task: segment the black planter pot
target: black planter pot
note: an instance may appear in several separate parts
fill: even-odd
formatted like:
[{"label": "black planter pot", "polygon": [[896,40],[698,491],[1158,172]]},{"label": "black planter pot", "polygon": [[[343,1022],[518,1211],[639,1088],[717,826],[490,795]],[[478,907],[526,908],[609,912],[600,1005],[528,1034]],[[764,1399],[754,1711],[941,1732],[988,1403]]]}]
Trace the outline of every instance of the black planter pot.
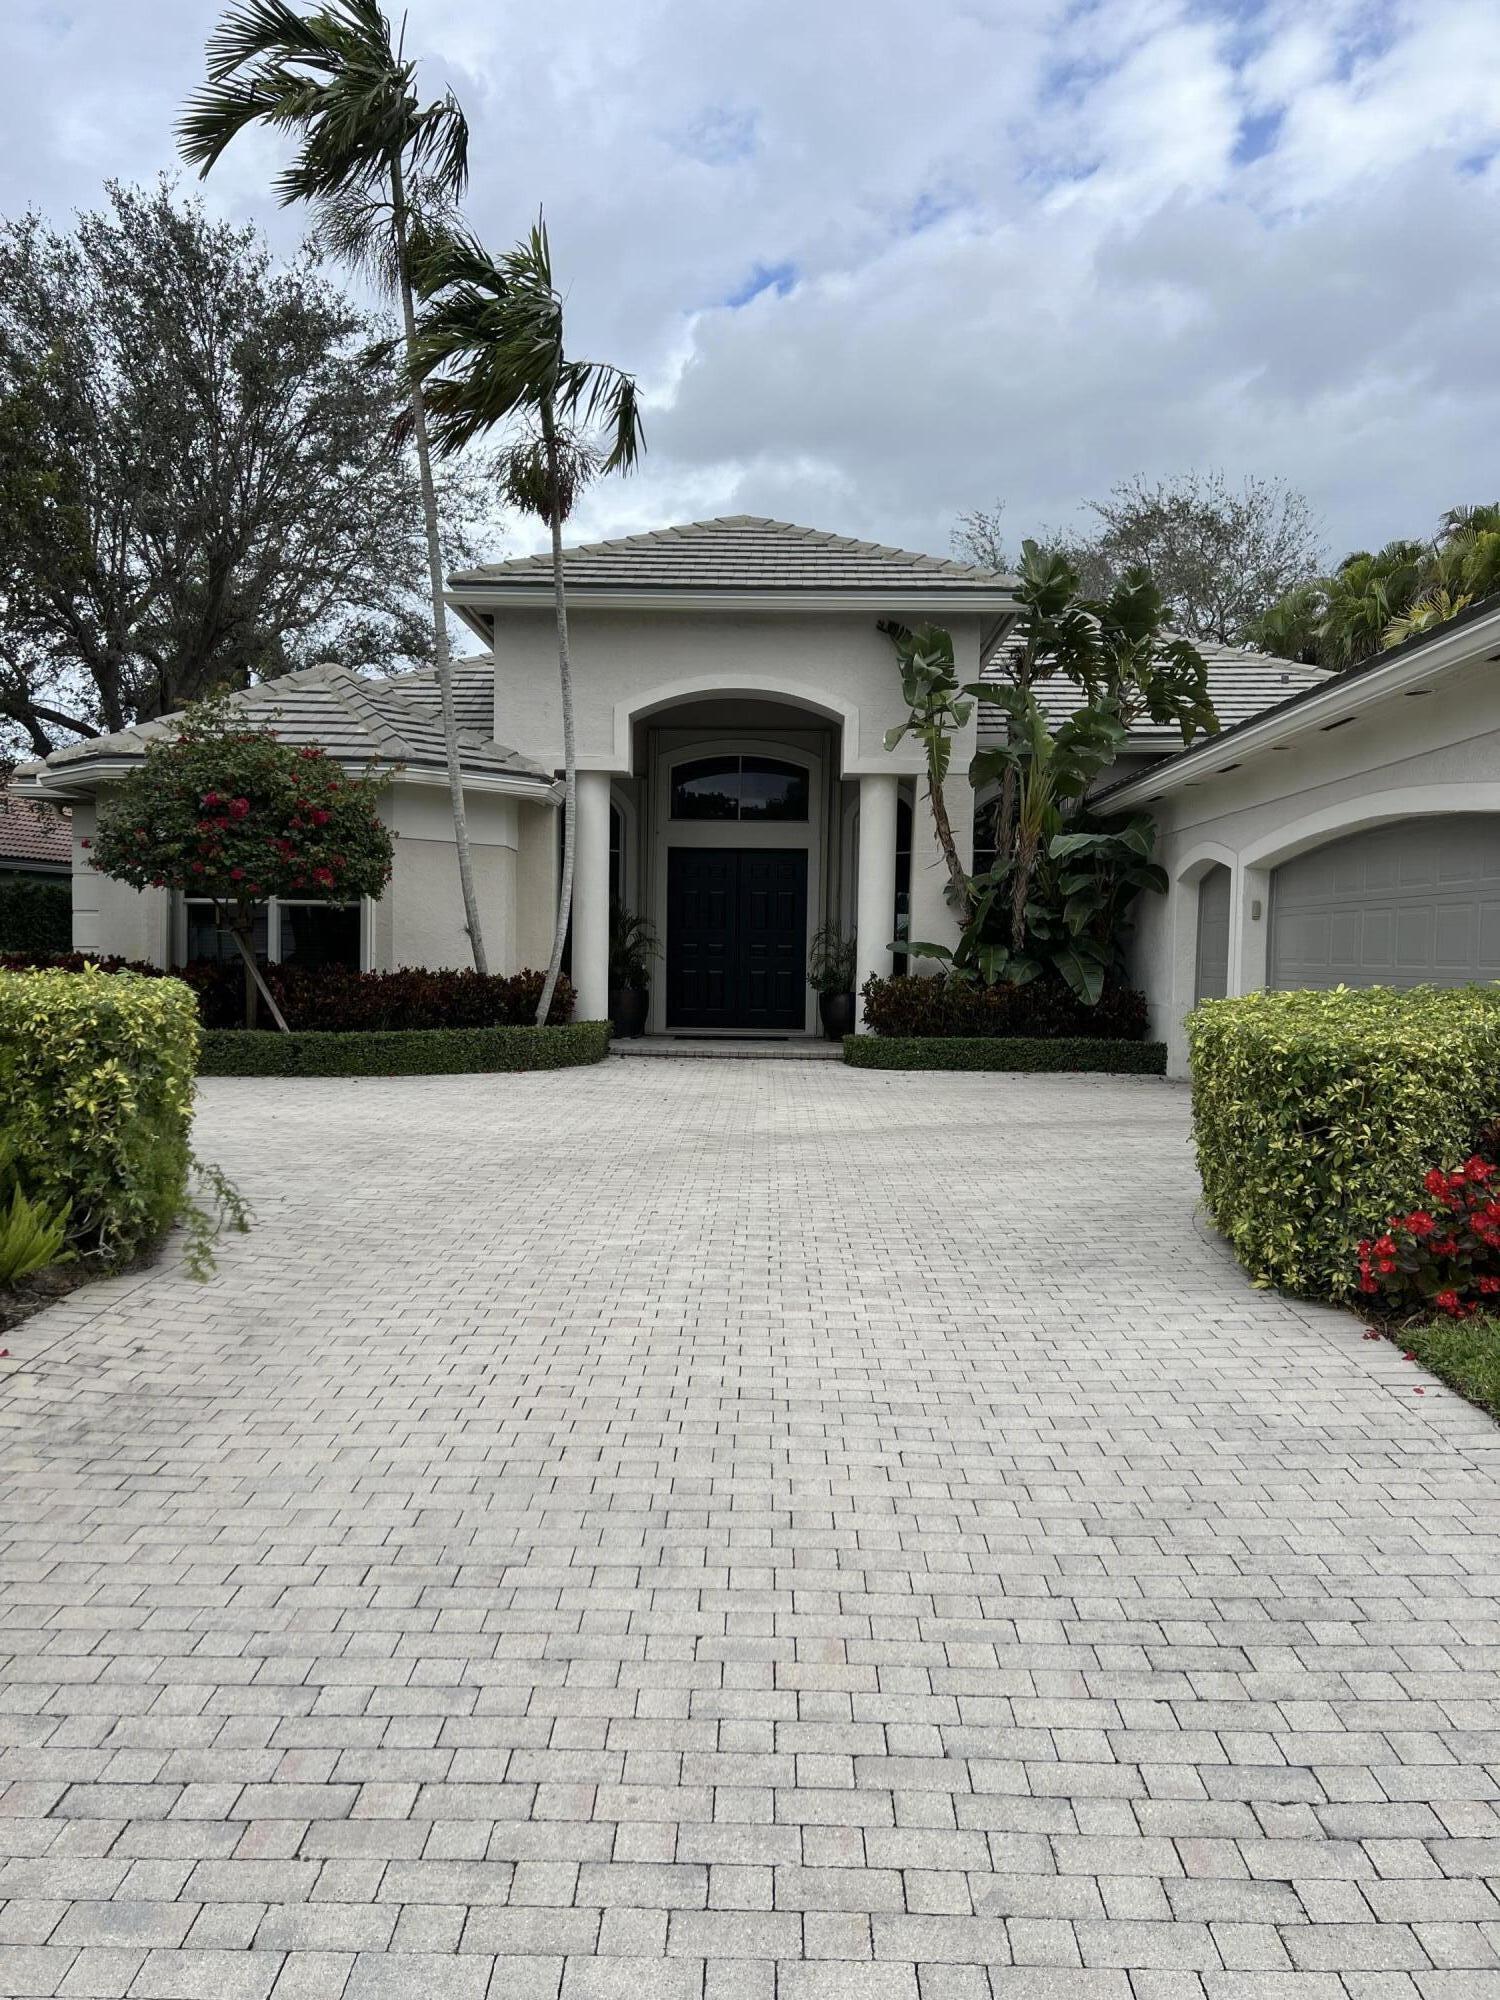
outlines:
[{"label": "black planter pot", "polygon": [[854,1031],[855,1017],[855,996],[853,992],[833,993],[824,992],[819,997],[820,1014],[825,1035],[828,1039],[839,1040]]},{"label": "black planter pot", "polygon": [[645,989],[625,988],[609,991],[609,1011],[614,1034],[618,1038],[639,1038],[644,1031],[649,1007],[649,991]]}]

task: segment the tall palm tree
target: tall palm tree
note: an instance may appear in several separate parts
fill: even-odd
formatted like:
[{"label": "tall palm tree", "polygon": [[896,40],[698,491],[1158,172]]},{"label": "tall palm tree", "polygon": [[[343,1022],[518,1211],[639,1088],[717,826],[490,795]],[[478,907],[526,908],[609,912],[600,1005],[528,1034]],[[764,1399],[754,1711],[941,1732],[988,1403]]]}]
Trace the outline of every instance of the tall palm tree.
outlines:
[{"label": "tall palm tree", "polygon": [[[467,182],[467,123],[452,93],[423,105],[415,87],[416,66],[392,40],[390,23],[374,0],[328,0],[305,14],[285,0],[236,0],[207,41],[207,83],[190,100],[178,125],[183,157],[206,175],[239,132],[256,125],[295,136],[298,151],[273,184],[281,204],[313,203],[331,247],[385,272],[399,299],[408,358],[416,333],[411,257],[417,240],[451,213]],[[409,370],[410,427],[417,455],[426,534],[437,682],[465,919],[476,969],[487,972],[466,816],[447,625],[437,503],[420,377]]]},{"label": "tall palm tree", "polygon": [[1324,580],[1325,606],[1319,630],[1320,656],[1325,665],[1348,667],[1379,651],[1391,621],[1404,615],[1418,595],[1432,545],[1419,540],[1397,538],[1375,552],[1359,551],[1347,556],[1334,573]]},{"label": "tall palm tree", "polygon": [[442,455],[461,449],[505,420],[520,420],[521,430],[503,459],[506,491],[511,500],[546,520],[550,529],[564,744],[565,808],[562,872],[553,945],[536,1021],[546,1023],[572,908],[576,817],[576,741],[561,528],[581,486],[593,473],[632,469],[644,444],[634,378],[609,364],[570,359],[565,349],[563,300],[554,283],[548,235],[540,217],[527,239],[495,261],[472,236],[457,230],[432,236],[417,262],[416,281],[426,301],[413,345],[413,368],[424,389],[436,447]]}]

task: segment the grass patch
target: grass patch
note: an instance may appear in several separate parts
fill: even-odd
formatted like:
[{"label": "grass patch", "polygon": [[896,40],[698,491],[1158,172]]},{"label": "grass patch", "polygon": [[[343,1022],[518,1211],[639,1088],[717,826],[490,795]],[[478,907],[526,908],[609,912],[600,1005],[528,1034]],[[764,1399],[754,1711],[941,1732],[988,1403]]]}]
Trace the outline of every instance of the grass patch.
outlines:
[{"label": "grass patch", "polygon": [[507,1026],[481,1028],[368,1031],[295,1031],[288,1033],[236,1030],[208,1030],[203,1033],[199,1074],[214,1076],[327,1076],[516,1073],[594,1064],[607,1058],[611,1031],[609,1021],[539,1028]]},{"label": "grass patch", "polygon": [[1500,1422],[1500,1321],[1486,1314],[1462,1321],[1443,1320],[1392,1330],[1389,1337],[1451,1388]]},{"label": "grass patch", "polygon": [[882,1070],[1050,1073],[1057,1072],[1164,1075],[1167,1051],[1163,1043],[1089,1037],[905,1037],[858,1034],[844,1039],[844,1061],[851,1066]]}]

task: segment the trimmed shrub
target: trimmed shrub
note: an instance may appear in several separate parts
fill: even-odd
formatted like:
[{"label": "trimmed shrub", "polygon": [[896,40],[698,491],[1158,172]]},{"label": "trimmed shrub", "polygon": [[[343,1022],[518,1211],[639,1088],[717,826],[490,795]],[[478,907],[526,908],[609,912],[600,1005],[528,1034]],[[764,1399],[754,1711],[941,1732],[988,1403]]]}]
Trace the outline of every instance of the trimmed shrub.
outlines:
[{"label": "trimmed shrub", "polygon": [[1356,1293],[1359,1241],[1378,1235],[1390,1214],[1417,1206],[1429,1168],[1463,1163],[1500,1100],[1500,985],[1451,989],[1373,989],[1261,993],[1203,1003],[1188,1019],[1196,1152],[1208,1212],[1254,1278],[1295,1292],[1341,1300]]},{"label": "trimmed shrub", "polygon": [[1094,1006],[1088,1006],[1054,978],[1042,978],[1019,985],[1002,982],[986,986],[951,981],[945,973],[928,978],[912,975],[868,979],[863,990],[866,1022],[878,1037],[982,1037],[986,1036],[1141,1040],[1146,1033],[1147,1013],[1144,994],[1125,987],[1107,988]]},{"label": "trimmed shrub", "polygon": [[[513,975],[481,975],[471,970],[402,969],[387,973],[353,971],[336,965],[302,968],[289,964],[263,967],[266,980],[293,1029],[322,1032],[398,1030],[532,1025],[546,975],[527,968]],[[0,970],[33,967],[75,972],[92,965],[109,972],[127,970],[148,977],[175,977],[193,989],[205,1028],[236,1029],[243,1016],[243,970],[234,962],[197,960],[169,974],[151,965],[114,958],[93,959],[79,952],[56,955],[18,953],[0,957]],[[569,1021],[576,996],[566,977],[558,980],[549,1014],[549,1026]]]},{"label": "trimmed shrub", "polygon": [[888,1070],[1056,1072],[1162,1075],[1165,1071],[1165,1044],[1094,1037],[946,1037],[940,1036],[898,1037],[878,1035],[846,1036],[843,1057],[849,1066]]},{"label": "trimmed shrub", "polygon": [[67,881],[21,876],[0,878],[0,952],[41,953],[67,953],[72,939],[72,888]]},{"label": "trimmed shrub", "polygon": [[210,1029],[204,1033],[200,1074],[220,1076],[382,1076],[547,1070],[602,1062],[608,1054],[612,1026],[607,1021],[574,1023],[546,1028],[511,1026],[450,1029],[268,1033]]},{"label": "trimmed shrub", "polygon": [[83,970],[0,972],[0,1123],[24,1167],[29,1194],[52,1207],[70,1204],[68,1239],[73,1248],[111,1265],[140,1254],[170,1227],[184,1205],[190,1160],[189,1136],[199,1032],[193,998],[180,981]]}]

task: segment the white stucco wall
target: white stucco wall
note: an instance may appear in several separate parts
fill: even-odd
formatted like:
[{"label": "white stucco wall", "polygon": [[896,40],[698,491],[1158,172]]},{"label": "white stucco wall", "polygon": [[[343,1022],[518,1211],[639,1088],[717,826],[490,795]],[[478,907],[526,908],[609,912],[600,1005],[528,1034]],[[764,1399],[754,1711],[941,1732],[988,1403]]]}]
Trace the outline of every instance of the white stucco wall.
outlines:
[{"label": "white stucco wall", "polygon": [[1285,747],[1238,751],[1232,741],[1224,745],[1225,764],[1242,760],[1240,770],[1203,773],[1198,783],[1150,806],[1158,826],[1157,857],[1170,875],[1169,894],[1138,899],[1131,974],[1148,995],[1152,1034],[1167,1042],[1170,1074],[1187,1073],[1183,1018],[1192,1007],[1199,879],[1215,861],[1231,869],[1229,992],[1254,991],[1265,984],[1271,872],[1281,860],[1374,824],[1426,814],[1500,811],[1500,683],[1491,662],[1480,660],[1435,678],[1431,691],[1419,697],[1399,693],[1357,711],[1352,721],[1330,731],[1310,727]]},{"label": "white stucco wall", "polygon": [[[699,698],[735,696],[801,704],[836,726],[836,772],[846,778],[889,772],[912,778],[922,770],[921,752],[909,741],[886,753],[885,732],[906,717],[894,652],[871,609],[819,612],[606,611],[574,606],[569,618],[579,768],[628,775],[635,761],[641,717],[668,723],[673,706]],[[563,753],[554,620],[550,609],[504,608],[497,617],[495,737],[547,768],[560,769]],[[951,942],[957,929],[942,892],[946,879],[922,785],[917,785],[912,880],[913,936]],[[956,739],[946,802],[965,865],[972,846],[973,802],[966,771],[976,742],[973,719]],[[960,680],[979,678],[982,619],[956,610],[942,617],[953,637]],[[919,624],[930,614],[893,602],[882,614]]]},{"label": "white stucco wall", "polygon": [[170,962],[172,899],[168,890],[138,890],[103,875],[93,867],[89,849],[82,844],[93,840],[97,826],[97,806],[93,798],[75,801],[72,816],[73,846],[73,945],[76,950],[165,966]]},{"label": "white stucco wall", "polygon": [[[392,878],[382,902],[389,907],[388,956],[376,961],[380,970],[402,966],[469,967],[473,962],[464,916],[447,787],[399,783],[389,788],[382,802],[382,815],[396,836]],[[517,970],[517,859],[520,808],[514,798],[474,792],[465,800],[476,890],[488,961],[492,972]]]},{"label": "white stucco wall", "polygon": [[[404,778],[385,790],[377,808],[396,838],[391,882],[372,912],[371,961],[375,969],[465,967],[472,964],[458,877],[447,786]],[[469,830],[490,969],[504,973],[545,962],[551,941],[552,847],[558,835],[555,807],[512,796],[475,790],[467,798]],[[80,843],[93,837],[97,819],[96,801],[82,798],[74,804],[74,948],[168,965],[173,955],[173,899],[168,891],[137,891],[97,873]],[[520,861],[523,833],[528,857]]]}]

